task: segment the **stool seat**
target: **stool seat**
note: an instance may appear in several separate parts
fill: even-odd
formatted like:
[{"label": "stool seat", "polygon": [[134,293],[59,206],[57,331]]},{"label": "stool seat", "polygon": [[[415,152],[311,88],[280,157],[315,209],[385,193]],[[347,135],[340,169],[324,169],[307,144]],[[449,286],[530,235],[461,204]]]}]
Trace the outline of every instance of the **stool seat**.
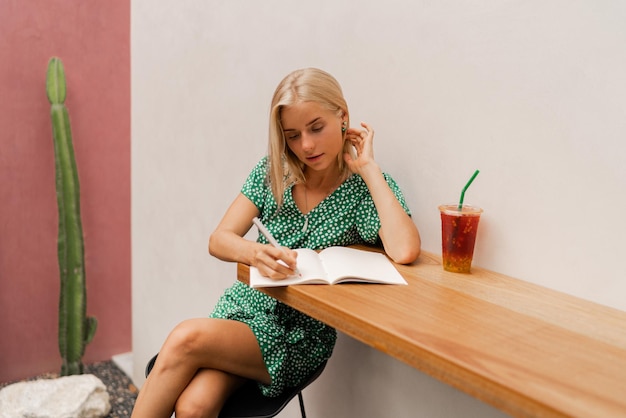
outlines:
[{"label": "stool seat", "polygon": [[[298,396],[302,418],[306,418],[302,394],[302,390],[308,386],[320,376],[326,365],[327,361],[324,361],[309,377],[305,379],[297,386],[285,388],[282,394],[276,397],[267,397],[263,395],[258,387],[256,382],[252,381],[248,381],[234,392],[230,395],[219,414],[219,418],[269,418],[274,417],[279,414],[296,395]],[[153,367],[158,354],[150,360],[146,366],[145,372],[146,378]]]}]

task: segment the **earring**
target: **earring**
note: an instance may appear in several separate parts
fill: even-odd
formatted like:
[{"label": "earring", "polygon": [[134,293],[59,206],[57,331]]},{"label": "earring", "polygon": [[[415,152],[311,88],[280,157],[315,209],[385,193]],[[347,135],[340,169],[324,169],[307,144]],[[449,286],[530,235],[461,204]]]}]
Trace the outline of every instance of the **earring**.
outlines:
[{"label": "earring", "polygon": [[347,121],[343,121],[342,127],[341,131],[343,132],[341,133],[345,133],[347,129]]}]

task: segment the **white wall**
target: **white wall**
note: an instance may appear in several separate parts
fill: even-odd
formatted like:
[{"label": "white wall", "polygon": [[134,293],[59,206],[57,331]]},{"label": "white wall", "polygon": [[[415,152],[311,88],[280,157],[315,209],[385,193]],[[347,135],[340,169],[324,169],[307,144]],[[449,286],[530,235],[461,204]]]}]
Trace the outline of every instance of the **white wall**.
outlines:
[{"label": "white wall", "polygon": [[[265,152],[269,102],[275,86],[286,73],[299,67],[316,66],[328,70],[341,82],[350,105],[353,125],[364,119],[376,128],[376,159],[403,187],[421,232],[425,251],[440,252],[438,204],[458,200],[461,188],[476,168],[482,171],[466,195],[466,202],[484,207],[474,264],[626,311],[626,282],[619,261],[626,253],[626,217],[619,213],[626,205],[625,145],[626,115],[626,3],[620,0],[468,1],[399,1],[373,2],[326,0],[312,2],[228,0],[175,2],[136,0],[132,1],[132,127],[133,343],[136,382],[141,385],[143,365],[176,323],[187,317],[207,315],[222,290],[235,280],[235,266],[219,262],[206,253],[207,238],[238,191],[250,168]],[[308,392],[309,415],[338,417],[499,416],[500,412],[347,337],[341,336],[328,370]]]}]

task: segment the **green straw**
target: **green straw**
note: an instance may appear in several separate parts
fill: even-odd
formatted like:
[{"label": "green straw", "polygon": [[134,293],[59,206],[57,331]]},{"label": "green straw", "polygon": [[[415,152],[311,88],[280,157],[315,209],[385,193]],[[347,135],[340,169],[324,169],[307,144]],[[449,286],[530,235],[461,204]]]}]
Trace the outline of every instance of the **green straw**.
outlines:
[{"label": "green straw", "polygon": [[460,197],[460,201],[458,206],[458,210],[461,212],[464,199],[464,196],[466,191],[471,184],[479,173],[479,170],[476,170],[467,183],[463,189]]}]

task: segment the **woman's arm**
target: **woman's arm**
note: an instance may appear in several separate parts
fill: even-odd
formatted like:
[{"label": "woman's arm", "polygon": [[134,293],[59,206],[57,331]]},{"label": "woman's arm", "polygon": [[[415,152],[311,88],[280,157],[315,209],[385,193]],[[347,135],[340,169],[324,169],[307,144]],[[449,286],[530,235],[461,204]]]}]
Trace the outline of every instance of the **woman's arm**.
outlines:
[{"label": "woman's arm", "polygon": [[[282,249],[248,240],[243,237],[251,227],[253,217],[258,216],[259,212],[257,208],[247,197],[240,193],[231,205],[209,239],[209,253],[223,261],[238,262],[257,267],[262,275],[275,279],[281,279],[294,274],[297,253],[286,248]],[[279,260],[286,264],[280,264]]]},{"label": "woman's arm", "polygon": [[344,158],[352,172],[359,174],[363,179],[368,187],[378,213],[382,227],[379,232],[385,251],[390,258],[398,263],[407,264],[416,260],[420,253],[421,241],[417,228],[389,187],[378,165],[373,158],[373,130],[369,125],[362,123],[365,131],[349,129],[346,137],[354,146],[357,153],[355,159],[347,153]]}]

